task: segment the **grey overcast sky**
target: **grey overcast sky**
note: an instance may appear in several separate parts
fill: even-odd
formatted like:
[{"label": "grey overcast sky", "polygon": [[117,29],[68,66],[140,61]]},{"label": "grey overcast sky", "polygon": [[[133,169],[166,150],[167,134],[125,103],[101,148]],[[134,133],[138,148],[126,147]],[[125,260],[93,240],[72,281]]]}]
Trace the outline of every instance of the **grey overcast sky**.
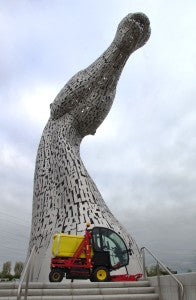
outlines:
[{"label": "grey overcast sky", "polygon": [[107,204],[120,222],[124,224],[140,246],[146,245],[165,262],[168,267],[185,273],[188,269],[196,270],[196,105],[195,101],[196,87],[196,37],[195,22],[196,0],[101,0],[97,1],[87,0],[0,0],[0,43],[1,47],[0,64],[0,202],[0,267],[5,260],[24,260],[27,247],[30,227],[34,168],[36,153],[41,134],[49,116],[49,105],[66,82],[78,71],[86,67],[102,53],[113,39],[118,23],[128,13],[141,11],[148,15],[151,22],[152,34],[147,44],[132,55],[126,65],[119,82],[115,102],[107,118],[98,130],[95,136],[86,137],[82,143],[81,152],[85,165],[95,181]]}]

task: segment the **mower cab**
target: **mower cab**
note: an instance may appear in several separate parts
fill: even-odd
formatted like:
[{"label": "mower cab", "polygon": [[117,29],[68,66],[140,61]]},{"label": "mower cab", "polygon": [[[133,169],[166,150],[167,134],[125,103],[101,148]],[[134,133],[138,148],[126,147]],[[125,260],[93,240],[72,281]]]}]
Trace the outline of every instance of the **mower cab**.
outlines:
[{"label": "mower cab", "polygon": [[92,236],[92,242],[93,252],[94,254],[92,258],[94,265],[103,265],[107,267],[111,271],[122,267],[128,265],[129,261],[129,253],[127,248],[123,240],[117,233],[110,229],[101,227],[96,227],[91,230]]}]

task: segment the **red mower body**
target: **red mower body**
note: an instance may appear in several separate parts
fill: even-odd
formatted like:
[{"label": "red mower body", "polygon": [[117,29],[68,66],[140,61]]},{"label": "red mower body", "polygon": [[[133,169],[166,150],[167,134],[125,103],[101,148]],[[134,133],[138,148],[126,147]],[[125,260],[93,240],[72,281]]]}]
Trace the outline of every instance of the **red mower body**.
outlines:
[{"label": "red mower body", "polygon": [[90,230],[87,226],[85,236],[72,257],[53,257],[51,260],[49,279],[52,282],[60,282],[66,274],[66,279],[89,279],[92,281],[100,281],[98,282],[110,281],[114,282],[119,281],[138,281],[142,276],[142,274],[128,275],[129,274],[115,275],[110,275],[110,272],[118,269],[128,264],[131,251],[127,249],[126,245],[120,236],[112,230],[104,227],[96,227]]}]

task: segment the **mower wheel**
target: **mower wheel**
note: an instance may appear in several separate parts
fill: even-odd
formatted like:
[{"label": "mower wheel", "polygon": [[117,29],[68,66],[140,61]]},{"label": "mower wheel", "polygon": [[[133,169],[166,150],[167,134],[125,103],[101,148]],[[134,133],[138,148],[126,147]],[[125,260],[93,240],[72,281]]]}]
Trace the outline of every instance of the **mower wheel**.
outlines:
[{"label": "mower wheel", "polygon": [[109,281],[109,272],[107,268],[103,266],[98,266],[100,267],[95,268],[91,277],[91,280],[95,282],[104,282]]},{"label": "mower wheel", "polygon": [[61,282],[64,276],[64,272],[60,269],[52,269],[50,273],[49,274],[49,281],[52,282]]}]

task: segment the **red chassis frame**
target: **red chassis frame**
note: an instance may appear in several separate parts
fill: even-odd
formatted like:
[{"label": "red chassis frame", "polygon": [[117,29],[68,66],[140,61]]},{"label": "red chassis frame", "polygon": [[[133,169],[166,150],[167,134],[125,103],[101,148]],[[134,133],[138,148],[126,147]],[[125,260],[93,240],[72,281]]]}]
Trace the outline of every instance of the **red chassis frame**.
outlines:
[{"label": "red chassis frame", "polygon": [[[86,230],[83,241],[82,241],[77,250],[72,258],[68,257],[68,258],[57,257],[51,259],[51,266],[50,264],[51,269],[56,268],[68,269],[75,268],[81,268],[88,269],[90,270],[93,266],[91,256],[91,250],[92,246],[91,245],[90,240],[92,237],[90,230],[86,229]],[[129,275],[127,274],[123,274],[121,275],[114,275],[110,276],[110,281],[114,282],[125,281],[138,281],[142,276],[142,274]],[[84,251],[86,255],[86,258],[80,258],[80,256]]]}]

